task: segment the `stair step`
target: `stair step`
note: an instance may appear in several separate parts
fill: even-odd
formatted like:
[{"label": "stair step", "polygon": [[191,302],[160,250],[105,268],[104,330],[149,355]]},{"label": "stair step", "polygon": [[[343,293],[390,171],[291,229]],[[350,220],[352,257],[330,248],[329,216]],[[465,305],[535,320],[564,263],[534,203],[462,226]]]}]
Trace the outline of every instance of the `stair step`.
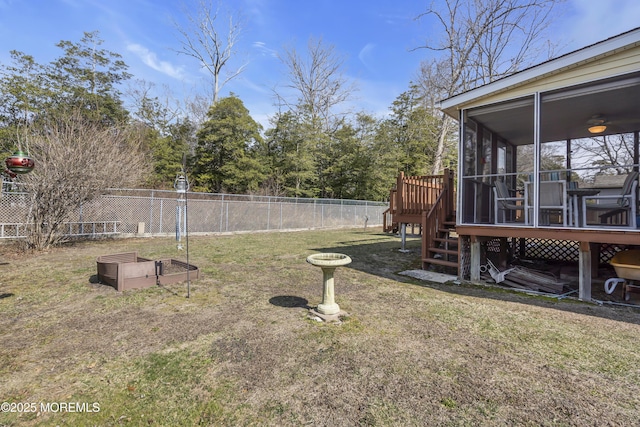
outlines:
[{"label": "stair step", "polygon": [[437,242],[452,244],[458,245],[458,239],[456,238],[434,238],[433,240]]},{"label": "stair step", "polygon": [[458,241],[458,236],[444,235],[442,236],[438,236],[433,238],[435,239],[439,239],[439,241]]},{"label": "stair step", "polygon": [[429,252],[436,253],[438,253],[450,255],[458,255],[458,251],[456,250],[445,249],[439,248],[429,248]]},{"label": "stair step", "polygon": [[447,234],[453,231],[455,231],[455,229],[441,228],[439,228],[438,231],[439,233],[443,233]]},{"label": "stair step", "polygon": [[422,259],[423,263],[435,264],[449,267],[453,267],[458,268],[458,263],[456,262],[448,261],[443,259],[431,258],[424,258],[426,259]]}]

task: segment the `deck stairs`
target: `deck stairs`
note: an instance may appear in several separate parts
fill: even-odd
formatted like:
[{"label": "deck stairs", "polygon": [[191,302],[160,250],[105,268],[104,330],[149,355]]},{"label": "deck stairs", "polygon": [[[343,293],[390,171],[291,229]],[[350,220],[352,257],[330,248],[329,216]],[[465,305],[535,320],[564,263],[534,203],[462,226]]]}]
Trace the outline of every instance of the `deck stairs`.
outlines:
[{"label": "deck stairs", "polygon": [[456,231],[456,227],[455,220],[449,219],[440,224],[436,234],[429,245],[423,253],[422,260],[422,269],[434,269],[438,270],[443,269],[443,273],[454,269],[456,274],[459,266],[458,253],[458,237]]},{"label": "deck stairs", "polygon": [[383,227],[385,232],[396,233],[404,226],[417,224],[422,236],[421,260],[423,269],[435,269],[444,272],[458,271],[458,242],[455,225],[455,195],[454,172],[446,169],[442,175],[420,176],[404,176],[401,172],[398,177],[396,185],[391,191],[390,198],[390,206],[383,215]]}]

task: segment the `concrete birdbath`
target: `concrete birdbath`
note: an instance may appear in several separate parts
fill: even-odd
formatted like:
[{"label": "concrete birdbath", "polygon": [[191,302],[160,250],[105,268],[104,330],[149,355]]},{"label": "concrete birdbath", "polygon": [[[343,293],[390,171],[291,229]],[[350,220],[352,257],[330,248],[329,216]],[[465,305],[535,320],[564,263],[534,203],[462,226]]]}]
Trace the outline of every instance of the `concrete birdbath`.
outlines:
[{"label": "concrete birdbath", "polygon": [[320,253],[308,256],[306,260],[308,263],[321,268],[323,273],[323,298],[322,303],[318,305],[317,312],[322,315],[329,316],[340,314],[340,307],[335,303],[334,282],[334,272],[337,267],[343,266],[352,262],[351,258],[347,255],[336,253]]}]

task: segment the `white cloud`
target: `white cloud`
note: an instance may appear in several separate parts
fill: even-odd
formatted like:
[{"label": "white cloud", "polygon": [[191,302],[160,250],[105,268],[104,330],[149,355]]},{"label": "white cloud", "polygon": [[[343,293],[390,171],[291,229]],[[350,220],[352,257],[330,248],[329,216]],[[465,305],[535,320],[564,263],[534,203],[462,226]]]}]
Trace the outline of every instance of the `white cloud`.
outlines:
[{"label": "white cloud", "polygon": [[266,43],[258,41],[256,41],[251,45],[255,48],[264,56],[270,56],[276,58],[278,57],[278,53],[277,50],[276,50],[266,47]]},{"label": "white cloud", "polygon": [[183,67],[177,67],[166,61],[159,60],[156,54],[140,44],[129,44],[126,49],[140,58],[144,64],[157,71],[176,79],[182,79],[185,77]]},{"label": "white cloud", "polygon": [[368,43],[358,52],[358,58],[367,70],[371,71],[374,69],[370,65],[373,54],[374,49],[376,45],[372,43]]}]

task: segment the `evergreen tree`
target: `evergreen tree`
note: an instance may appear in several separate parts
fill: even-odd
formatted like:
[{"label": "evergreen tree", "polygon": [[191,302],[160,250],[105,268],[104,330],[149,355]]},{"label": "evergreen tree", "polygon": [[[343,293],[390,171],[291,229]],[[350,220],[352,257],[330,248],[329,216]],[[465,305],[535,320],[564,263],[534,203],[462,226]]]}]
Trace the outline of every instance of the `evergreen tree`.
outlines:
[{"label": "evergreen tree", "polygon": [[413,84],[410,89],[398,96],[391,107],[392,113],[389,119],[385,120],[380,129],[380,143],[385,144],[388,150],[392,155],[396,170],[395,174],[402,171],[407,175],[421,175],[430,174],[433,166],[437,144],[435,128],[436,121],[424,105],[420,97],[418,88]]},{"label": "evergreen tree", "polygon": [[0,139],[3,149],[7,151],[13,150],[15,146],[23,146],[24,149],[28,149],[27,144],[28,126],[38,114],[42,114],[44,110],[43,100],[45,99],[44,72],[40,64],[36,63],[33,57],[17,51],[11,51],[12,64],[4,66],[0,70]]},{"label": "evergreen tree", "polygon": [[328,148],[331,150],[328,154],[331,160],[325,171],[327,178],[327,188],[331,190],[326,196],[332,198],[353,198],[355,191],[355,183],[354,174],[355,158],[354,156],[357,151],[357,142],[354,137],[355,131],[349,124],[344,123],[332,136],[332,141]]},{"label": "evergreen tree", "polygon": [[174,183],[177,174],[181,171],[183,162],[183,156],[189,154],[189,142],[195,132],[195,127],[188,119],[184,119],[168,126],[168,134],[162,135],[158,130],[151,128],[147,128],[149,133],[146,139],[148,148],[153,162],[153,174],[150,176],[149,183],[153,188],[160,188],[171,189]]},{"label": "evergreen tree", "polygon": [[58,58],[47,67],[47,80],[49,92],[51,96],[47,106],[50,114],[54,113],[63,115],[66,110],[83,111],[86,119],[108,126],[126,123],[129,115],[122,103],[121,96],[118,86],[132,76],[127,72],[127,65],[120,59],[122,55],[99,48],[104,43],[99,37],[98,32],[86,32],[78,44],[68,41],[61,41],[56,46],[64,50],[64,55]]},{"label": "evergreen tree", "polygon": [[264,181],[266,176],[264,166],[258,155],[259,146],[262,140],[260,133],[262,127],[253,120],[241,100],[232,95],[221,99],[215,104],[211,106],[207,114],[208,119],[197,133],[197,144],[195,152],[193,180],[196,188],[204,191],[242,193],[257,191],[260,184]]},{"label": "evergreen tree", "polygon": [[303,133],[303,126],[292,112],[286,112],[275,116],[274,127],[266,132],[266,153],[270,170],[270,176],[267,184],[273,189],[278,189],[276,194],[282,193],[290,197],[312,197],[315,192],[313,183],[315,175],[315,166],[310,147]]},{"label": "evergreen tree", "polygon": [[354,137],[357,142],[355,150],[352,154],[353,159],[351,167],[353,171],[353,180],[354,192],[352,198],[360,200],[385,200],[388,196],[390,187],[393,183],[385,177],[384,173],[386,166],[382,161],[381,153],[376,150],[376,137],[379,127],[379,120],[367,114],[361,113],[356,115],[355,123],[353,124],[354,130]]},{"label": "evergreen tree", "polygon": [[177,174],[182,170],[183,155],[188,155],[195,139],[196,127],[188,118],[174,118],[178,115],[172,111],[156,97],[150,97],[146,87],[143,91],[134,90],[133,95],[137,109],[133,111],[134,125],[142,134],[142,138],[149,152],[153,165],[153,172],[149,177],[147,184],[154,188],[172,188]]},{"label": "evergreen tree", "polygon": [[126,71],[127,67],[118,54],[98,48],[103,43],[96,32],[85,34],[79,44],[61,40],[56,46],[64,50],[64,54],[50,64],[44,65],[38,64],[32,56],[16,51],[11,51],[12,64],[2,66],[0,70],[0,124],[2,128],[0,135],[4,147],[19,146],[28,150],[28,134],[38,127],[42,127],[53,119],[65,122],[72,111],[74,116],[81,113],[85,120],[98,124],[104,127],[125,125],[129,114],[123,106],[118,85],[131,76]]}]

